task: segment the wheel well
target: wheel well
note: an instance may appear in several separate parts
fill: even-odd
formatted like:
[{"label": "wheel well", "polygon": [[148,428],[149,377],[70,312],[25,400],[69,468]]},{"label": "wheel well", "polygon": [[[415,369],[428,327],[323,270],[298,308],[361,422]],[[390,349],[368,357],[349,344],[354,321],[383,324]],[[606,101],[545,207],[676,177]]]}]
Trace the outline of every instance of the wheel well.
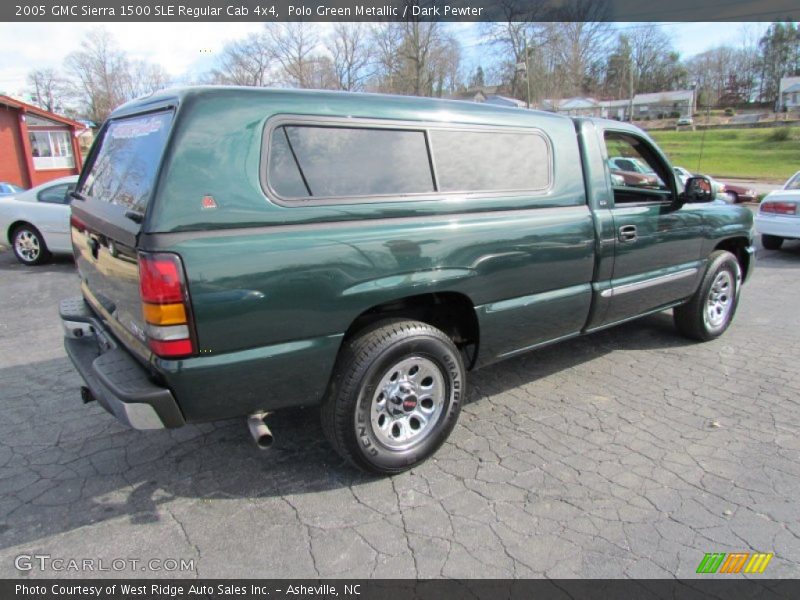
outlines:
[{"label": "wheel well", "polygon": [[12,235],[16,228],[22,225],[27,225],[34,228],[38,231],[32,224],[23,220],[19,220],[12,223],[8,228],[5,236],[9,244],[13,244]]},{"label": "wheel well", "polygon": [[735,255],[742,271],[742,277],[744,278],[748,272],[750,257],[750,255],[745,251],[750,242],[745,238],[740,237],[738,238],[732,238],[724,240],[718,243],[714,250],[725,250],[730,252]]},{"label": "wheel well", "polygon": [[467,296],[456,292],[440,292],[406,297],[375,306],[361,313],[352,323],[345,334],[345,340],[350,338],[371,324],[389,318],[406,318],[420,321],[436,327],[449,336],[464,355],[465,363],[469,369],[474,365],[477,358],[479,335],[479,326],[473,303]]}]

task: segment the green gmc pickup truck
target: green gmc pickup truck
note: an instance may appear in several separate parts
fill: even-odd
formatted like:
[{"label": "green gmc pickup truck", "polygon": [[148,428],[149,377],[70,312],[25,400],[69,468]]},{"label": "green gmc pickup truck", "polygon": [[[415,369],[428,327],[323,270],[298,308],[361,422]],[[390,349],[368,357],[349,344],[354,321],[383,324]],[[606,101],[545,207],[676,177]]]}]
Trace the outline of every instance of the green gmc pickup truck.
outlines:
[{"label": "green gmc pickup truck", "polygon": [[[379,473],[398,473],[431,456],[453,430],[465,397],[468,371],[538,347],[671,308],[678,332],[703,342],[723,334],[734,316],[741,289],[754,264],[752,217],[748,209],[713,201],[709,180],[692,177],[682,191],[666,158],[647,135],[631,124],[461,102],[359,94],[241,88],[187,88],[166,91],[123,105],[105,122],[87,159],[72,201],[71,234],[83,296],[60,303],[67,352],[85,381],[83,401],[95,400],[129,426],[147,430],[246,415],[255,442],[266,447],[273,439],[264,419],[268,412],[291,406],[319,406],[324,430],[334,448],[361,469]],[[613,157],[636,158],[652,172],[633,183],[611,175],[607,162]]]}]

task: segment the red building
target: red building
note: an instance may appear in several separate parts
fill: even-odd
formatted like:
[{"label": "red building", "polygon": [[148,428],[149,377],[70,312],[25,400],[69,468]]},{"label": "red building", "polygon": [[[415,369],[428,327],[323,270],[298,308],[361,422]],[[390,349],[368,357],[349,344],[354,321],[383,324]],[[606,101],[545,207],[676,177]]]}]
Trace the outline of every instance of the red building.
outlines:
[{"label": "red building", "polygon": [[67,118],[0,94],[0,180],[29,188],[57,178],[79,173],[81,168],[81,156],[77,135],[87,128],[82,124]]}]

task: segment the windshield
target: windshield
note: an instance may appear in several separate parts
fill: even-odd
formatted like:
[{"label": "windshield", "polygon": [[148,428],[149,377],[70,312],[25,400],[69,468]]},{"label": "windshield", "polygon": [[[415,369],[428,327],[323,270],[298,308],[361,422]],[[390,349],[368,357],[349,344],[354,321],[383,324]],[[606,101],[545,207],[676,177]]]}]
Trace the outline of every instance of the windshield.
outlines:
[{"label": "windshield", "polygon": [[172,111],[168,111],[115,120],[110,122],[105,131],[98,150],[78,192],[85,196],[138,212],[143,213],[149,200],[155,180],[158,167],[168,134],[173,115]]},{"label": "windshield", "polygon": [[789,190],[800,190],[800,171],[791,178],[787,182],[784,187],[784,189]]}]

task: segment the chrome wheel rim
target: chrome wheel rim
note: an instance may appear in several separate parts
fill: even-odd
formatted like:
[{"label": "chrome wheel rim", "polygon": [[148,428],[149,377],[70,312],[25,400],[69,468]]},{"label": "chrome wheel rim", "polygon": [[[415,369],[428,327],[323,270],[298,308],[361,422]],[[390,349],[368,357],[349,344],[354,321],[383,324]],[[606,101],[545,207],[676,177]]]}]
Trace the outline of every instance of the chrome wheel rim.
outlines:
[{"label": "chrome wheel rim", "polygon": [[706,309],[704,314],[706,324],[712,328],[717,328],[724,324],[728,318],[734,301],[735,289],[733,278],[729,271],[721,271],[715,277],[710,289],[707,300]]},{"label": "chrome wheel rim", "polygon": [[32,262],[38,259],[41,252],[41,246],[38,238],[34,233],[26,229],[18,232],[14,240],[16,252],[21,258],[27,262]]},{"label": "chrome wheel rim", "polygon": [[395,364],[384,373],[376,387],[371,406],[371,419],[372,429],[377,439],[386,446],[394,450],[404,450],[420,444],[434,431],[444,408],[446,391],[445,378],[440,368],[430,359],[420,356],[411,356]]}]

